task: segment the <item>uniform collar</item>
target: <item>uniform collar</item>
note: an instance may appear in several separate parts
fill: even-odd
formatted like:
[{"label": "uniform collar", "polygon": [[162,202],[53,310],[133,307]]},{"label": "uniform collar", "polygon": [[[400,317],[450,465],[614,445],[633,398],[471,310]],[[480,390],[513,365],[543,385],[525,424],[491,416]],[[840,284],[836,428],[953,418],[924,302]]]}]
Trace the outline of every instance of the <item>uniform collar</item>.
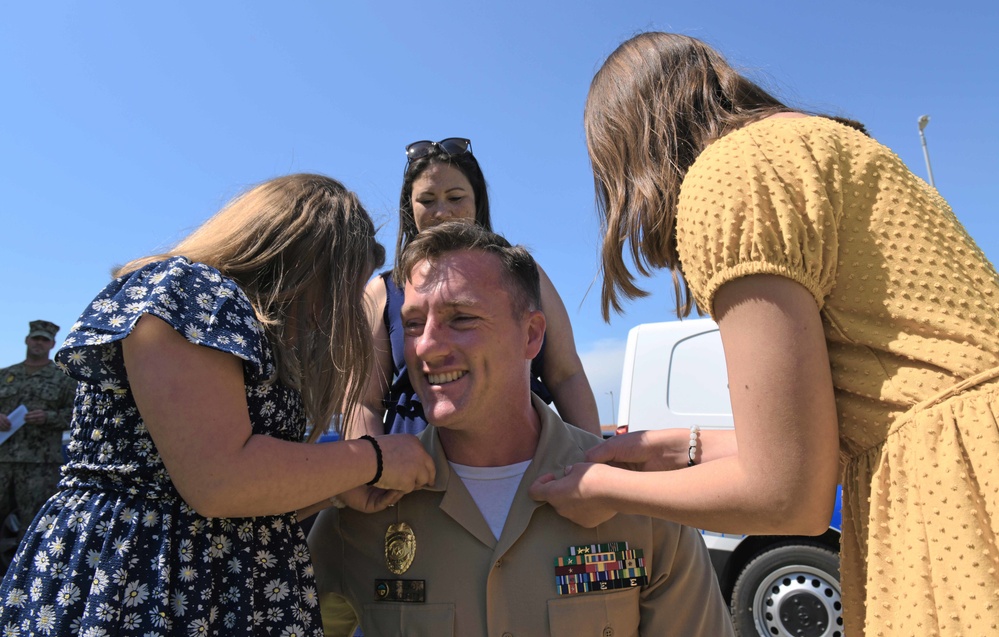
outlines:
[{"label": "uniform collar", "polygon": [[[524,480],[532,482],[539,476],[551,472],[561,476],[566,466],[585,460],[585,448],[571,436],[568,427],[550,407],[536,395],[532,393],[532,405],[539,417],[541,424],[538,445],[534,453],[532,461],[525,473]],[[439,437],[438,429],[431,424],[419,435],[424,448],[434,461],[436,472],[434,484],[425,488],[432,491],[446,491],[452,473]]]},{"label": "uniform collar", "polygon": [[522,479],[508,515],[501,538],[496,539],[460,479],[451,485],[453,473],[445,455],[436,426],[428,426],[420,435],[424,448],[434,461],[436,472],[434,484],[426,487],[426,491],[444,492],[440,504],[440,509],[487,546],[500,555],[513,545],[526,529],[535,510],[547,504],[531,500],[526,493],[527,489],[538,477],[547,473],[564,474],[565,466],[585,460],[585,450],[599,441],[595,437],[582,431],[574,432],[539,398],[532,393],[532,405],[539,417],[541,424],[538,443],[533,458]]}]

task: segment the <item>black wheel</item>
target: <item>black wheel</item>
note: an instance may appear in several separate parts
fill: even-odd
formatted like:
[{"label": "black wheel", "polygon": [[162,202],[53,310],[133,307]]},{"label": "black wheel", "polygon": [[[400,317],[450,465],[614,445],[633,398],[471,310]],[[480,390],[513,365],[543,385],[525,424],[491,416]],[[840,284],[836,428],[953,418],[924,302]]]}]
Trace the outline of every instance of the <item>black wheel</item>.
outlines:
[{"label": "black wheel", "polygon": [[732,594],[731,609],[737,634],[741,637],[843,637],[843,627],[841,593],[839,581],[839,560],[837,554],[819,546],[796,544],[779,546],[760,553],[747,563],[736,581]]}]

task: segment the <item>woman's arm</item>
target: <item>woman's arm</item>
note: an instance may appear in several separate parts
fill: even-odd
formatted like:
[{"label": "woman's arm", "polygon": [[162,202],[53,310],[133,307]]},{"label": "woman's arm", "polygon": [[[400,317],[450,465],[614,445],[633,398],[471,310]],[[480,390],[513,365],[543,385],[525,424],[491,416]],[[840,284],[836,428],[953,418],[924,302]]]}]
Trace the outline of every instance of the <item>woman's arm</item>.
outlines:
[{"label": "woman's arm", "polygon": [[344,438],[358,438],[364,435],[376,436],[385,434],[384,417],[384,401],[389,391],[392,371],[392,358],[390,341],[383,317],[387,301],[387,293],[384,280],[380,276],[376,276],[367,284],[365,292],[365,305],[371,329],[374,360],[361,401],[347,418],[344,434]]},{"label": "woman's arm", "polygon": [[[606,463],[634,471],[667,471],[688,467],[690,429],[671,428],[660,430],[639,431],[615,436],[588,450],[586,457],[588,462]],[[701,430],[694,459],[697,465],[739,453],[734,430]]]},{"label": "woman's arm", "polygon": [[754,534],[820,534],[827,526],[833,509],[838,471],[838,426],[829,361],[821,320],[814,300],[803,286],[779,276],[755,275],[728,282],[718,292],[714,302],[726,357],[737,444],[735,453],[681,471],[635,472],[600,464],[580,464],[571,468],[564,479],[545,475],[532,486],[532,496],[552,503],[560,513],[585,526],[594,526],[620,512],[644,514],[714,531]]},{"label": "woman's arm", "polygon": [[555,406],[564,421],[596,435],[601,435],[599,416],[595,399],[575,347],[571,324],[562,300],[547,275],[539,264],[538,269],[540,277],[542,308],[546,321],[546,341],[543,365],[543,375],[541,379],[552,395]]},{"label": "woman's arm", "polygon": [[[335,498],[344,505],[364,513],[372,513],[380,511],[397,503],[404,496],[405,492],[393,490],[386,490],[366,485],[362,485],[339,495]],[[317,503],[297,510],[297,516],[300,521],[304,520],[321,511],[334,505],[334,499],[326,499]],[[335,443],[320,443],[324,444],[337,444]]]},{"label": "woman's arm", "polygon": [[[373,446],[367,439],[318,445],[291,442],[252,433],[245,393],[242,362],[231,354],[192,344],[161,319],[148,315],[142,317],[122,344],[127,377],[138,409],[176,488],[188,504],[204,517],[242,517],[277,514],[300,509],[366,483],[376,475],[376,460]],[[383,436],[377,439],[383,454],[383,476],[377,486],[409,492],[428,484],[434,478],[434,465],[415,436]]]}]

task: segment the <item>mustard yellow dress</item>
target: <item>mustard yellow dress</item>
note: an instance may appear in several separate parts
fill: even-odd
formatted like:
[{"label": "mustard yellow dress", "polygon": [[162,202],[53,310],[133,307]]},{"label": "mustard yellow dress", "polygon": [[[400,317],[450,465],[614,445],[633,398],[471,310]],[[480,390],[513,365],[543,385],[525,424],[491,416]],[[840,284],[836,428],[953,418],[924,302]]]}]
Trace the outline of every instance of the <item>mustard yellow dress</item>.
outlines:
[{"label": "mustard yellow dress", "polygon": [[858,131],[821,117],[771,119],[751,124],[714,142],[700,155],[684,179],[678,206],[677,241],[684,274],[699,307],[710,312],[719,286],[740,276],[763,273],[790,278],[808,289],[818,305],[828,347],[838,412],[843,491],[842,581],[846,635],[999,635],[999,314],[999,276],[936,191],[916,176],[888,149]]}]

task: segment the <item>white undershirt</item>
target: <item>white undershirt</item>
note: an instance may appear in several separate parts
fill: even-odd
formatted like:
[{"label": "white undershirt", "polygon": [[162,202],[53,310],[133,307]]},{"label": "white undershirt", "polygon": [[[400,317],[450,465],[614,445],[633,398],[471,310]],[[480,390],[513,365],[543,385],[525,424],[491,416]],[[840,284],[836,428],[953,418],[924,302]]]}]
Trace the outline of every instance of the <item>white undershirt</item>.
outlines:
[{"label": "white undershirt", "polygon": [[513,500],[523,476],[531,461],[529,460],[510,465],[495,467],[475,467],[448,462],[452,469],[462,480],[496,538],[500,537]]}]

